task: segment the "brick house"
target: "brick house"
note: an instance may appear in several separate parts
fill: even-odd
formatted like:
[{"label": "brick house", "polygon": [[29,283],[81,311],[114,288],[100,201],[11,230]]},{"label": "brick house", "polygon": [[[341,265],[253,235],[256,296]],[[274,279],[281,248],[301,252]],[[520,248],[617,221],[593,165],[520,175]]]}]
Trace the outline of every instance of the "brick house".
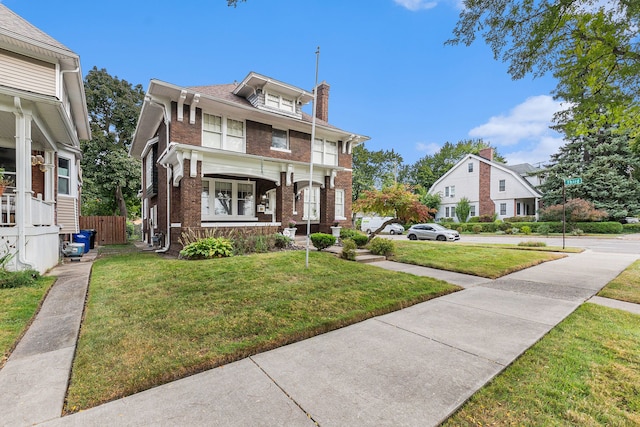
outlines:
[{"label": "brick house", "polygon": [[456,218],[455,210],[459,200],[465,197],[470,201],[471,209],[470,216],[492,215],[496,213],[498,219],[520,216],[537,216],[542,194],[535,188],[540,184],[538,175],[539,169],[529,164],[522,164],[510,166],[493,160],[493,149],[487,148],[480,151],[479,155],[468,154],[434,183],[429,190],[430,194],[440,194],[441,198],[440,208],[436,215],[436,220],[444,218]]},{"label": "brick house", "polygon": [[[327,232],[335,220],[343,225],[350,225],[352,190],[352,147],[365,141],[368,137],[342,130],[328,123],[329,85],[324,82],[317,87],[315,142],[311,143],[312,117],[302,111],[302,107],[313,100],[313,93],[256,73],[252,72],[239,83],[194,87],[182,87],[156,80],[151,81],[144,101],[129,154],[142,160],[142,203],[144,240],[149,243],[156,242],[173,253],[180,249],[179,239],[183,231],[202,228],[275,227],[281,230],[293,219],[300,225],[310,217],[313,231]],[[310,178],[310,159],[313,154],[313,173]]]},{"label": "brick house", "polygon": [[17,270],[29,268],[44,272],[59,263],[61,240],[69,240],[70,234],[79,232],[79,206],[81,182],[80,162],[81,156],[80,139],[90,139],[91,135],[79,56],[1,4],[0,5],[0,166],[12,184],[0,192],[0,255],[13,254],[5,268]]}]

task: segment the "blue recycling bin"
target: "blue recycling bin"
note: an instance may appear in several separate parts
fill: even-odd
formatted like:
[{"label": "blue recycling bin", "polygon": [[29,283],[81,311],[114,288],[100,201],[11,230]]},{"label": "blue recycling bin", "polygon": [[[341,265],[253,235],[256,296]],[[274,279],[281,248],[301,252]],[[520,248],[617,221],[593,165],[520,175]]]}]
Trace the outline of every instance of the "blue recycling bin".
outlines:
[{"label": "blue recycling bin", "polygon": [[82,233],[72,234],[73,238],[73,241],[77,243],[83,243],[84,245],[84,253],[88,253],[90,248],[90,236],[86,234]]}]

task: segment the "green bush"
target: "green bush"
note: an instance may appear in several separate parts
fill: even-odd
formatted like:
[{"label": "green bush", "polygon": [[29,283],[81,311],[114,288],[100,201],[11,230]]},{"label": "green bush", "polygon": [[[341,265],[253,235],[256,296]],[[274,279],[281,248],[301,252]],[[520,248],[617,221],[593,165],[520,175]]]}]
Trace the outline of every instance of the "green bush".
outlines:
[{"label": "green bush", "polygon": [[23,287],[30,286],[36,283],[36,281],[40,278],[40,274],[34,270],[25,270],[13,272],[4,269],[0,269],[0,289],[5,289]]},{"label": "green bush", "polygon": [[525,222],[535,222],[537,217],[533,216],[515,216],[517,217],[512,217],[504,218],[505,223],[506,222],[514,223]]},{"label": "green bush", "polygon": [[379,255],[390,256],[395,253],[395,244],[392,240],[376,237],[369,242],[368,249],[374,254]]},{"label": "green bush", "polygon": [[502,221],[503,222],[498,222],[499,220],[495,222],[497,226],[498,230],[507,232],[513,228],[513,226],[511,223]]},{"label": "green bush", "polygon": [[623,226],[618,222],[613,221],[611,222],[579,222],[575,224],[575,228],[582,230],[584,233],[601,234],[618,234],[623,232]]},{"label": "green bush", "polygon": [[349,260],[354,261],[356,257],[356,246],[355,242],[351,239],[345,239],[342,241],[343,247],[342,245],[342,249],[341,258]]},{"label": "green bush", "polygon": [[479,222],[484,223],[493,223],[495,220],[497,215],[495,213],[491,215],[480,215],[479,220]]},{"label": "green bush", "polygon": [[335,244],[336,243],[336,239],[333,235],[324,233],[314,233],[309,236],[314,247],[319,251],[321,251]]},{"label": "green bush", "polygon": [[275,246],[276,248],[283,249],[289,246],[293,241],[294,240],[289,237],[285,236],[282,234],[278,233],[274,235],[275,241]]},{"label": "green bush", "polygon": [[541,241],[522,241],[518,243],[518,246],[527,247],[546,247],[546,243]]},{"label": "green bush", "polygon": [[233,246],[230,240],[223,238],[208,237],[198,240],[184,247],[180,252],[180,256],[186,259],[206,259],[220,257],[228,257],[233,255]]},{"label": "green bush", "polygon": [[527,235],[531,234],[531,227],[527,225],[523,226],[520,229],[523,234]]},{"label": "green bush", "polygon": [[629,224],[624,224],[622,225],[623,229],[623,232],[628,233],[640,233],[640,223],[627,223]]},{"label": "green bush", "polygon": [[472,216],[474,217],[470,217],[468,221],[470,223],[476,223],[480,222],[480,218],[477,216]]},{"label": "green bush", "polygon": [[482,232],[483,228],[482,225],[478,224],[473,224],[472,229],[473,232],[477,234]]},{"label": "green bush", "polygon": [[551,230],[550,226],[547,224],[540,224],[537,228],[537,232],[540,234],[547,236],[550,234]]},{"label": "green bush", "polygon": [[362,247],[366,246],[369,241],[369,239],[367,235],[360,233],[352,236],[352,240],[354,241],[358,248],[362,248]]}]

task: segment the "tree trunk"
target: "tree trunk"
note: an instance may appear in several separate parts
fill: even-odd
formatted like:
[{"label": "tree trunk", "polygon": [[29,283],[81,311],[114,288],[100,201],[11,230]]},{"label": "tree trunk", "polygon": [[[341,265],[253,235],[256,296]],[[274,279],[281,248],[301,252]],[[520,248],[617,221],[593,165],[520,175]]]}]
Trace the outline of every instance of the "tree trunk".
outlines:
[{"label": "tree trunk", "polygon": [[126,202],[123,195],[121,187],[118,185],[116,188],[116,194],[115,192],[116,201],[120,215],[125,217],[126,219],[128,215],[128,213],[126,203]]}]

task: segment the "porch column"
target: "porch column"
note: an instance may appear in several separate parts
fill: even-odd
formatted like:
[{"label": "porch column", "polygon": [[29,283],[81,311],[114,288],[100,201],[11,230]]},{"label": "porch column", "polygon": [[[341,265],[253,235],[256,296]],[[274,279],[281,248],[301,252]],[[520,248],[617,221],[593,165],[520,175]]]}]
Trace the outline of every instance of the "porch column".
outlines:
[{"label": "porch column", "polygon": [[320,190],[320,207],[321,212],[320,225],[321,232],[326,233],[330,233],[330,228],[335,220],[335,189],[331,188],[330,184],[331,178],[330,176],[324,176],[324,186]]},{"label": "porch column", "polygon": [[287,185],[286,172],[280,172],[280,185],[276,187],[276,221],[281,222],[283,229],[288,226],[287,222],[293,215],[293,176],[290,185]]},{"label": "porch column", "polygon": [[16,124],[15,122],[16,133],[15,137],[16,143],[16,223],[19,229],[24,229],[26,226],[31,225],[31,205],[30,200],[32,196],[31,167],[30,159],[32,142],[31,135],[31,131],[32,115],[28,112],[23,110],[21,106],[20,98],[15,97],[15,104],[17,109],[14,113],[16,117]]}]

